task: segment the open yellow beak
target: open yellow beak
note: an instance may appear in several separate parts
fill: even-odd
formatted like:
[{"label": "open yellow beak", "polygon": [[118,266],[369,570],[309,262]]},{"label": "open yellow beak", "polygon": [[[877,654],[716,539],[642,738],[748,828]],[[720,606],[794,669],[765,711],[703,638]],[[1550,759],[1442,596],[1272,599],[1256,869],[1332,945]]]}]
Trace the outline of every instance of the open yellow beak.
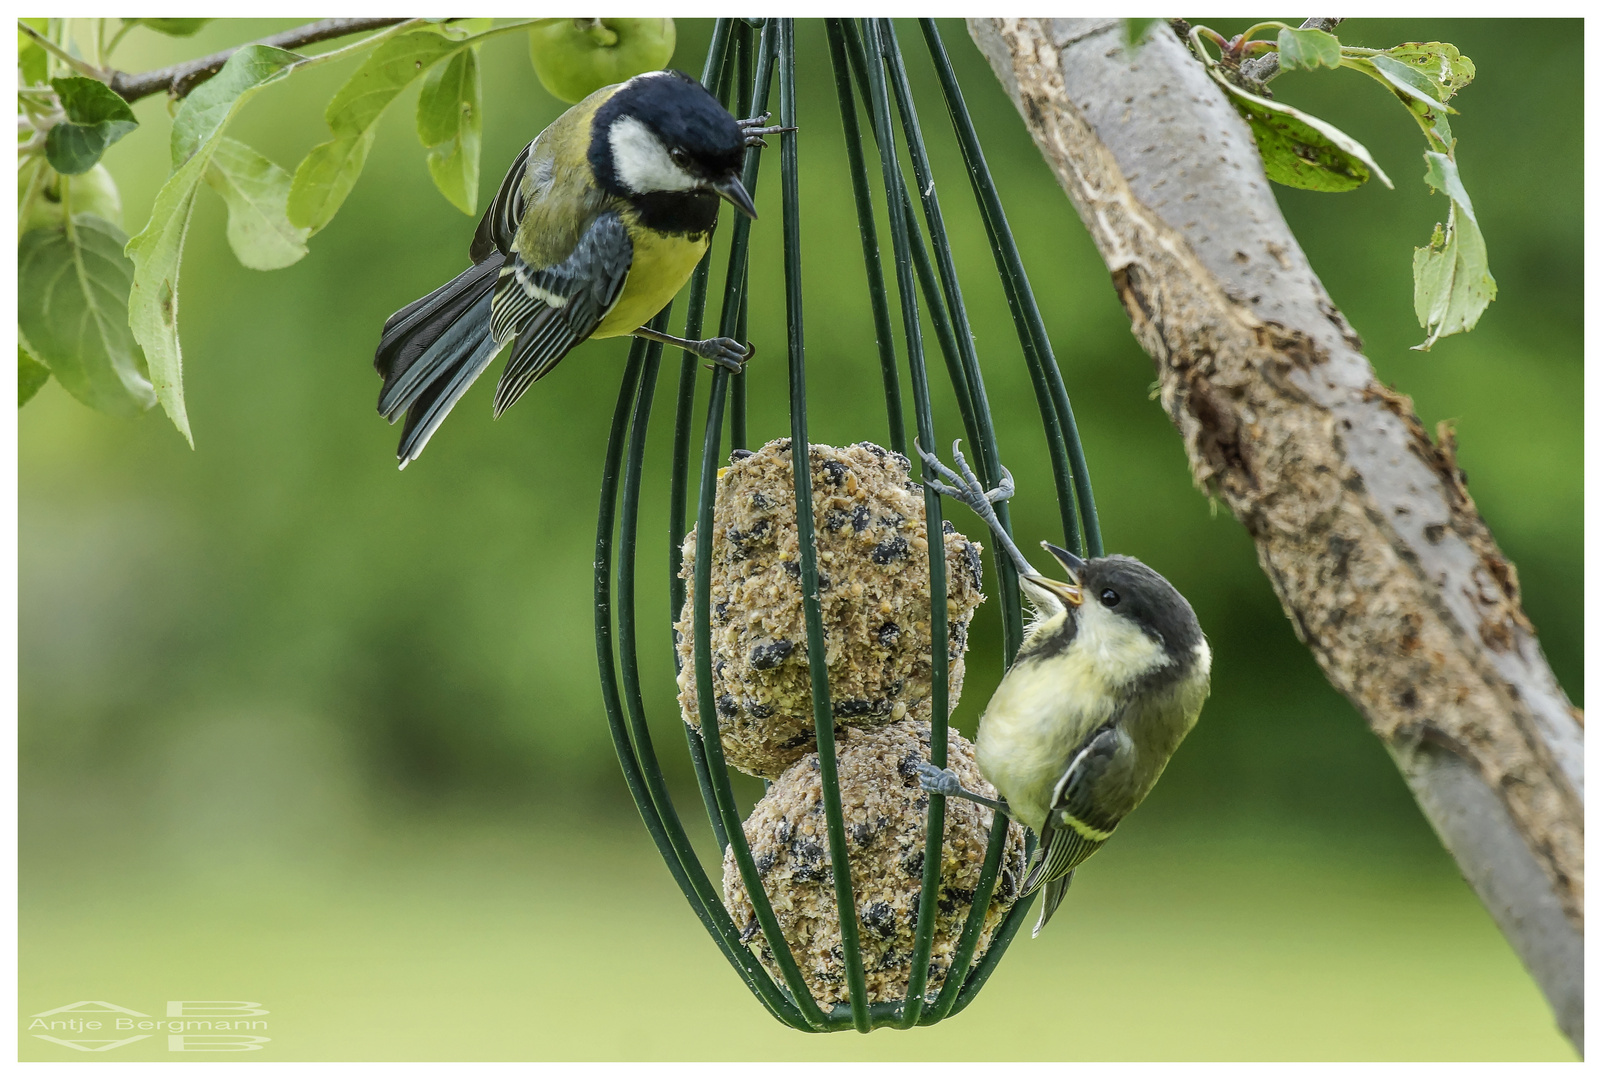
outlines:
[{"label": "open yellow beak", "polygon": [[1081,583],[1085,561],[1072,553],[1048,542],[1042,541],[1041,546],[1047,550],[1065,570],[1069,577],[1068,583],[1031,575],[1030,582],[1060,598],[1068,605],[1077,606],[1083,602]]},{"label": "open yellow beak", "polygon": [[1082,592],[1078,585],[1053,580],[1030,574],[1027,579],[1031,584],[1059,598],[1068,606],[1079,606],[1082,602]]}]

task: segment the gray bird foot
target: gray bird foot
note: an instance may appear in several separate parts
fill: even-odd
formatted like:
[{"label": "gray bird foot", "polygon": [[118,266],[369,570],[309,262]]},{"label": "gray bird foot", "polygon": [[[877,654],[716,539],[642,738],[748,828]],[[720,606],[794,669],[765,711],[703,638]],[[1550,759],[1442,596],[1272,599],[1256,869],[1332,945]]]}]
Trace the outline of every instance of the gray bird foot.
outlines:
[{"label": "gray bird foot", "polygon": [[979,804],[1000,812],[1010,814],[1006,802],[988,798],[963,787],[952,769],[941,769],[928,762],[921,762],[917,768],[919,783],[924,790],[950,798],[962,798]]},{"label": "gray bird foot", "polygon": [[764,127],[765,122],[770,118],[772,112],[765,112],[756,116],[736,121],[744,134],[746,147],[757,146],[766,148],[767,144],[763,136],[799,130],[794,126],[782,126]]},{"label": "gray bird foot", "polygon": [[928,762],[921,762],[917,767],[920,786],[926,791],[949,797],[958,797],[964,790],[956,774],[951,769],[941,769]]},{"label": "gray bird foot", "polygon": [[953,443],[953,456],[960,473],[948,468],[933,454],[914,443],[921,459],[935,472],[951,483],[947,484],[934,480],[924,480],[927,486],[943,496],[953,498],[967,505],[988,522],[994,516],[993,505],[1013,497],[1016,492],[1015,484],[1009,471],[1002,466],[1002,483],[993,489],[986,490],[961,453],[959,441]]},{"label": "gray bird foot", "polygon": [[958,500],[970,508],[987,526],[1019,575],[1032,576],[1036,574],[1001,523],[993,505],[1013,497],[1016,491],[1014,479],[1005,467],[1001,467],[1002,481],[996,488],[987,490],[960,453],[960,440],[953,443],[953,456],[961,475],[943,465],[935,455],[926,451],[915,441],[914,446],[928,468],[952,483],[948,484],[926,479],[923,484],[940,495]]},{"label": "gray bird foot", "polygon": [[661,342],[672,347],[679,348],[739,375],[755,352],[754,345],[748,344],[743,345],[735,339],[722,337],[700,340],[690,340],[655,331],[647,327],[641,327],[633,332],[633,336]]},{"label": "gray bird foot", "polygon": [[754,344],[742,344],[735,339],[723,337],[704,340],[694,344],[699,347],[692,350],[703,359],[710,361],[712,365],[722,367],[736,375],[743,373],[745,364],[754,356],[755,350]]}]

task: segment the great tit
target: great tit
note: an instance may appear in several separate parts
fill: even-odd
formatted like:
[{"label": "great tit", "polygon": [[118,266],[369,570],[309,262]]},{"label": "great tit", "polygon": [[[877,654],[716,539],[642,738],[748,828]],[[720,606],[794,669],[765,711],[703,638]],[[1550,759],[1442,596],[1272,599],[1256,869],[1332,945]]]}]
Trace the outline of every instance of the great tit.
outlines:
[{"label": "great tit", "polygon": [[709,246],[721,198],[754,220],[756,209],[740,178],[747,146],[765,145],[761,136],[793,128],[762,128],[766,116],[737,121],[700,83],[678,71],[653,71],[596,91],[561,115],[520,152],[478,226],[470,248],[471,267],[430,294],[398,310],[385,324],[373,363],[384,379],[377,410],[392,423],[406,414],[397,455],[402,468],[417,457],[452,407],[507,343],[514,344],[493,401],[497,417],[582,340],[629,335],[655,338],[737,371],[751,351],[730,338],[688,342],[643,327],[680,290]]},{"label": "great tit", "polygon": [[1026,824],[1040,839],[1020,895],[1043,888],[1042,910],[1033,933],[1037,936],[1058,907],[1078,865],[1099,849],[1150,791],[1175,750],[1197,720],[1209,690],[1211,652],[1190,604],[1166,579],[1135,558],[1113,555],[1084,560],[1057,546],[1041,542],[1069,575],[1067,583],[1039,576],[1000,526],[992,504],[1015,494],[1010,473],[999,488],[987,492],[954,446],[960,476],[919,447],[921,458],[952,485],[927,480],[930,487],[969,506],[989,525],[1008,553],[1035,612],[1015,660],[994,693],[980,721],[976,741],[977,767],[1003,798],[994,801],[962,788],[953,772],[924,763],[918,772],[925,790],[984,803]]}]

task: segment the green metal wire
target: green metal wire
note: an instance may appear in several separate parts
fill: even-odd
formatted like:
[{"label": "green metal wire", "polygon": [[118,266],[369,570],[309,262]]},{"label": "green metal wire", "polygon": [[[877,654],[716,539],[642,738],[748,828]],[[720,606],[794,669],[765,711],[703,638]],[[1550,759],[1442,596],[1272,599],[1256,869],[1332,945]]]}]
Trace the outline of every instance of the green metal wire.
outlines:
[{"label": "green metal wire", "polygon": [[[646,434],[662,348],[661,342],[650,342],[646,347],[633,408],[624,471],[617,567],[618,653],[621,663],[623,699],[628,709],[628,734],[634,751],[638,774],[642,777],[661,826],[652,835],[664,838],[675,856],[668,861],[694,910],[746,983],[778,1019],[788,1013],[800,1019],[767,974],[738,942],[738,933],[700,863],[673,806],[648,729],[640,685],[635,634],[635,573],[639,502]],[[666,332],[670,307],[651,320],[652,329]]]},{"label": "green metal wire", "polygon": [[[602,509],[598,522],[595,573],[597,650],[603,695],[609,726],[626,782],[645,823],[688,902],[747,985],[777,1019],[794,1026],[800,1019],[793,1006],[782,997],[766,972],[738,942],[738,934],[694,854],[661,785],[661,772],[652,751],[638,696],[638,674],[634,662],[632,572],[620,575],[621,604],[619,619],[625,665],[624,679],[631,701],[634,732],[625,731],[611,642],[611,561],[613,518],[619,464],[632,401],[647,364],[653,369],[661,350],[649,350],[643,338],[634,344],[619,397],[603,472]],[[638,492],[638,458],[643,452],[643,425],[639,426],[638,444],[631,448],[629,469],[635,474],[630,493],[625,499],[626,563],[633,560],[633,532]],[[665,312],[653,324],[666,326]],[[644,747],[644,762],[635,748]],[[666,820],[659,807],[668,806]]]},{"label": "green metal wire", "polygon": [[[994,814],[985,859],[978,884],[944,983],[935,1002],[927,1007],[918,1022],[924,1025],[936,1023],[951,1013],[962,990],[983,929],[983,925],[998,881],[997,876],[1007,843],[1010,821],[1005,814]],[[1011,887],[1014,894],[1021,883],[1014,880]],[[993,941],[989,952],[994,952],[998,945]],[[1029,904],[1015,904],[1027,910]]]},{"label": "green metal wire", "polygon": [[905,456],[908,452],[892,326],[884,281],[868,176],[862,150],[860,132],[843,36],[834,18],[826,21],[856,206],[885,395],[890,448]]},{"label": "green metal wire", "polygon": [[[730,374],[720,366],[713,373],[702,452],[693,609],[695,674],[697,683],[701,741],[712,780],[716,816],[722,820],[728,844],[766,943],[807,1026],[817,1031],[828,1027],[828,1020],[811,995],[780,928],[746,840],[724,757],[713,689],[711,658],[710,596],[712,529],[722,428]],[[729,336],[737,325],[739,292],[746,270],[750,221],[742,216],[735,219],[721,320],[722,335]],[[763,28],[756,73],[758,109],[765,106],[778,28],[772,19]],[[750,153],[743,178],[749,191],[755,187],[759,154]]]},{"label": "green metal wire", "polygon": [[[801,268],[797,132],[780,135],[783,244],[790,399],[792,472],[795,501],[800,578],[818,759],[839,925],[853,1025],[864,1034],[871,1028],[836,762],[834,726],[818,578],[808,436]],[[778,19],[780,124],[793,127],[796,117],[794,74],[794,19]]]},{"label": "green metal wire", "polygon": [[713,685],[710,648],[710,572],[713,517],[722,426],[729,372],[721,368],[714,372],[706,422],[698,521],[709,527],[697,529],[697,544],[694,601],[695,642],[694,655],[701,733],[717,802],[716,812],[721,816],[737,868],[746,887],[755,917],[795,1002],[810,1027],[825,1027],[827,1020],[810,993],[781,930],[754,863],[733,792],[721,744],[721,733],[712,691]]},{"label": "green metal wire", "polygon": [[[647,436],[662,346],[637,340],[624,375],[603,473],[595,564],[596,634],[603,702],[628,789],[685,899],[750,990],[782,1024],[812,1032],[932,1024],[965,1008],[995,968],[1031,905],[1014,903],[977,966],[973,958],[1004,856],[1009,822],[996,813],[978,886],[939,994],[927,999],[945,819],[945,799],[929,797],[923,871],[906,1000],[868,1004],[837,772],[811,503],[801,265],[798,134],[782,133],[779,146],[793,475],[814,720],[848,1000],[824,1013],[805,983],[755,867],[722,749],[712,677],[710,637],[711,530],[725,419],[733,448],[747,446],[743,377],[714,369],[702,432],[692,617],[700,728],[685,727],[692,764],[720,852],[733,859],[756,915],[751,925],[737,928],[677,816],[646,721],[637,657],[635,569]],[[899,365],[852,85],[854,78],[879,154],[918,443],[937,449],[919,303],[926,304],[980,473],[992,484],[1001,471],[984,385],[902,59],[889,22],[826,20],[856,203],[893,449],[906,450]],[[1052,351],[937,33],[927,19],[923,26],[997,261],[1039,402],[1066,524],[1085,514],[1087,548],[1100,550],[1083,457]],[[794,20],[720,20],[715,27],[702,80],[741,116],[765,111],[772,77],[778,77],[780,124],[796,123]],[[947,757],[950,653],[944,549],[939,497],[926,489],[931,616],[931,760],[944,767]],[[671,612],[682,611],[686,590],[681,580],[698,367],[688,353],[681,363],[676,401],[668,519]],[[749,221],[737,216],[732,226],[718,322],[720,334],[745,340],[749,303]],[[710,285],[710,252],[691,277],[684,334],[700,337]],[[1004,573],[1002,599],[1006,655],[1016,648],[1019,605],[1016,587]],[[903,147],[910,159],[928,234],[927,246],[897,157]],[[760,929],[780,982],[744,942]],[[742,179],[755,192],[761,156],[752,151]],[[892,101],[902,123],[899,143],[892,124]],[[651,324],[664,331],[670,315],[664,310]]]},{"label": "green metal wire", "polygon": [[[886,191],[898,287],[906,336],[919,446],[937,447],[928,379],[921,338],[909,227],[912,219],[902,211],[905,195],[891,131],[883,67],[878,63],[866,65],[867,87]],[[940,497],[926,485],[924,491],[928,546],[931,623],[931,762],[942,769],[947,763],[949,711],[949,635],[943,530]],[[922,878],[908,987],[898,1026],[916,1024],[923,1009],[937,905],[945,820],[945,797],[929,795]],[[859,51],[854,26],[837,23],[854,51]],[[932,478],[926,464],[921,474]]]},{"label": "green metal wire", "polygon": [[[959,85],[934,20],[922,19],[920,23],[940,83],[988,234],[1040,404],[1055,475],[1067,547],[1076,554],[1094,556],[1105,554],[1083,448],[1066,391],[1048,336]],[[1081,517],[1084,540],[1081,547]]]},{"label": "green metal wire", "polygon": [[[974,450],[981,476],[993,487],[1000,475],[985,449],[993,445],[994,437],[988,406],[977,373],[977,359],[972,350],[972,336],[967,327],[965,313],[959,327],[954,327],[946,304],[955,295],[958,304],[953,310],[962,312],[959,289],[955,285],[954,268],[950,272],[951,287],[943,291],[935,282],[935,273],[899,170],[889,185],[896,190],[891,202],[901,207],[917,281],[922,290],[970,444]],[[1002,613],[1004,653],[1011,658],[1022,641],[1022,613],[1015,569],[1009,560],[996,559]],[[866,50],[853,27],[846,27],[855,71],[866,96],[871,99]],[[867,23],[875,57],[897,55],[894,39],[882,40],[875,21]],[[949,254],[949,244],[940,216],[928,218],[935,248]],[[905,126],[915,161],[925,156],[915,120]],[[1004,502],[996,506],[998,519],[1010,533],[1010,510]],[[879,118],[876,113],[875,134],[877,139]],[[1000,550],[999,542],[992,542],[992,549]],[[933,187],[925,184],[931,198]],[[888,126],[888,105],[884,122]],[[939,447],[925,447],[939,453]],[[882,74],[877,77],[882,87]]]},{"label": "green metal wire", "polygon": [[[749,220],[737,215],[732,231],[719,336],[734,336],[740,318],[736,312],[747,275],[746,255],[749,239]],[[676,510],[684,505],[676,495],[686,487],[695,375],[699,359],[686,351],[681,376],[681,388],[675,434],[674,486]],[[721,851],[729,848],[729,834],[718,804],[702,735],[686,726],[686,733],[702,799]],[[699,339],[703,324],[711,254],[710,249],[692,279],[686,338]],[[682,611],[684,595],[683,582],[678,578],[685,529],[682,513],[672,528],[672,612]],[[771,37],[764,32],[760,45],[761,57],[756,78],[760,83],[760,99],[765,105],[771,68]],[[748,155],[742,180],[754,197],[760,157],[755,150]],[[743,43],[747,56],[753,50],[748,27],[741,23],[732,39]],[[743,411],[737,411],[732,431],[741,446],[745,439]],[[713,37],[729,43],[728,20],[719,20]],[[732,106],[728,81],[720,78],[721,99]],[[737,66],[718,57],[719,70],[727,74]],[[707,72],[713,69],[714,59],[709,53]],[[744,89],[739,90],[745,101],[751,100]]]},{"label": "green metal wire", "polygon": [[[983,380],[928,157],[894,30],[888,19],[876,20],[878,44],[891,73],[890,85],[894,92],[940,277],[942,291],[962,371],[971,399],[977,433],[971,433],[978,473],[989,488],[1002,481],[1000,453]],[[1004,651],[1010,658],[1022,643],[1022,611],[1016,570],[1010,559],[995,558],[1003,616]],[[1010,509],[1004,501],[996,506],[997,521],[1011,535]],[[992,548],[999,553],[1001,543],[997,537]]]},{"label": "green metal wire", "polygon": [[[683,608],[686,589],[681,575],[688,486],[688,463],[693,430],[693,414],[699,358],[685,350],[681,362],[675,417],[673,453],[670,478],[669,539],[668,561],[671,622]],[[728,848],[728,839],[721,820],[712,810],[716,803],[704,749],[696,730],[684,724],[688,751],[699,789],[720,852]],[[698,340],[701,335],[713,253],[710,246],[691,277],[684,335],[688,340]],[[703,86],[722,86],[732,20],[717,20],[701,79]],[[677,632],[673,631],[675,675],[681,670]]]},{"label": "green metal wire", "polygon": [[[754,44],[751,40],[752,28],[740,20],[734,26],[734,36],[737,47],[735,64],[727,65],[727,72],[735,77],[734,84],[735,92],[732,104],[735,117],[745,118],[752,115],[752,94],[755,76],[752,66]],[[748,446],[747,423],[747,378],[743,370],[732,377],[731,384],[730,430],[731,448],[742,449]],[[740,298],[735,331],[731,336],[740,341],[745,341],[745,329],[748,295],[748,289],[744,288],[746,275],[742,275]],[[727,99],[720,87],[720,97]]]}]

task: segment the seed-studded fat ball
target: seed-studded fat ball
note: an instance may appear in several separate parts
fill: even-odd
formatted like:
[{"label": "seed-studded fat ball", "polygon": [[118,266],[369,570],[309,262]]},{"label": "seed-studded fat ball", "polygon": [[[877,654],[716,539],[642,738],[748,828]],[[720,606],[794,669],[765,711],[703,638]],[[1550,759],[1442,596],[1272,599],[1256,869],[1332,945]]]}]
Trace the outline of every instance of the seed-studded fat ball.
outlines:
[{"label": "seed-studded fat ball", "polygon": [[[901,1000],[906,995],[922,881],[928,794],[919,787],[916,768],[930,753],[928,724],[905,721],[874,728],[842,728],[837,745],[838,776],[869,1003]],[[849,1001],[818,761],[814,751],[785,771],[758,803],[744,825],[745,836],[783,934],[811,992],[824,1010]],[[967,800],[948,800],[927,999],[942,988],[978,885],[994,812]],[[1020,825],[1012,823],[973,963],[982,957],[1001,918],[1016,901],[1024,870],[1024,834]],[[724,891],[730,913],[769,970],[783,982],[771,948],[761,932],[731,849],[724,859]],[[978,772],[970,742],[953,732],[948,739],[948,763],[968,788],[994,798],[994,791]]]},{"label": "seed-studded fat ball", "polygon": [[[904,456],[867,442],[841,448],[812,444],[810,460],[819,588],[831,700],[836,725],[873,726],[906,719],[929,721],[932,706],[931,629],[924,495]],[[713,693],[726,762],[749,773],[772,779],[816,745],[788,438],[779,439],[754,452],[737,451],[731,465],[720,472],[714,511],[710,592]],[[980,546],[956,532],[944,522],[950,703],[954,709],[961,690],[969,623],[981,596]],[[697,532],[693,528],[684,540],[681,575],[689,585],[676,627],[680,663],[679,698],[685,722],[700,728],[694,657],[694,561]]]}]

